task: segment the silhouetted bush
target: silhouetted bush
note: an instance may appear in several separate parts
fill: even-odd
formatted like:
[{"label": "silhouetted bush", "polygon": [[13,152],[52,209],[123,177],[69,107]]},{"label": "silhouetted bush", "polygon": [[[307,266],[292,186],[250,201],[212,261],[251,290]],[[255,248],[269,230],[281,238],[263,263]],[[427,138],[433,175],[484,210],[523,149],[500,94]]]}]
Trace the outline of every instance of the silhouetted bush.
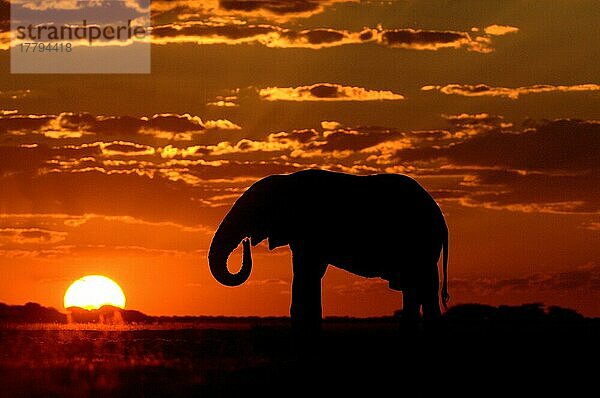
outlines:
[{"label": "silhouetted bush", "polygon": [[445,318],[450,320],[473,321],[480,321],[492,319],[497,317],[498,309],[495,307],[489,305],[477,304],[462,304],[464,305],[459,305],[449,308],[445,315]]},{"label": "silhouetted bush", "polygon": [[539,303],[532,303],[530,304],[525,304],[518,306],[512,306],[502,305],[498,307],[497,319],[504,321],[539,321],[544,319],[546,315],[543,304]]},{"label": "silhouetted bush", "polygon": [[153,318],[139,311],[133,310],[121,310],[121,313],[123,321],[129,323],[142,323],[151,322]]},{"label": "silhouetted bush", "polygon": [[21,323],[66,323],[66,315],[61,313],[54,308],[44,307],[36,303],[31,303],[31,302],[24,305],[16,305],[12,306],[0,303],[0,322]]},{"label": "silhouetted bush", "polygon": [[563,308],[558,306],[551,306],[548,310],[547,315],[550,320],[557,321],[564,321],[568,322],[577,321],[581,321],[585,319],[585,317],[574,310],[570,309]]},{"label": "silhouetted bush", "polygon": [[502,305],[498,307],[488,305],[474,304],[463,304],[454,306],[448,309],[444,316],[445,319],[455,321],[490,321],[513,322],[531,322],[554,321],[574,321],[586,319],[582,315],[571,309],[567,309],[556,306],[552,306],[546,309],[542,303],[535,303],[525,304],[518,306],[514,306]]}]

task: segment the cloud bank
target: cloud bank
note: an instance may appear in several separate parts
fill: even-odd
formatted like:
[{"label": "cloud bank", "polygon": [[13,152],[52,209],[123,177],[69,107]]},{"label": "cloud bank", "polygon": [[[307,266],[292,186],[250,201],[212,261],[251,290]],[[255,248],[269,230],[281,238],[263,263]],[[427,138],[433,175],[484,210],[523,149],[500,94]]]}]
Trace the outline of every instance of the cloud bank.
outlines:
[{"label": "cloud bank", "polygon": [[259,95],[263,100],[272,101],[368,101],[397,100],[403,100],[404,96],[392,92],[387,90],[371,90],[360,87],[344,86],[333,83],[318,83],[309,86],[289,87],[270,87],[259,90]]},{"label": "cloud bank", "polygon": [[438,85],[427,85],[422,87],[421,90],[426,91],[438,91],[447,95],[456,95],[468,97],[503,97],[515,100],[522,95],[553,92],[577,92],[596,91],[600,90],[600,84],[591,84],[568,85],[547,85],[543,84],[513,88],[501,87],[494,87],[484,84],[471,85],[465,84],[449,84],[444,86]]}]

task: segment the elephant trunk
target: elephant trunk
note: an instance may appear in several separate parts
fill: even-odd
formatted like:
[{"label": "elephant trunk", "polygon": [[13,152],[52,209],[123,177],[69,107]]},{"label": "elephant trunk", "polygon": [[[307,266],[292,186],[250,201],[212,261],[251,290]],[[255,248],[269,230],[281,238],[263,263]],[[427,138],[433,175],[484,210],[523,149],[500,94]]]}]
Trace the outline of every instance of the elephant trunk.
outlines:
[{"label": "elephant trunk", "polygon": [[[227,225],[229,224],[224,223],[218,229],[214,236],[209,249],[208,259],[210,270],[215,279],[222,284],[231,287],[241,285],[249,278],[252,267],[252,261],[250,244],[250,240],[240,233],[231,232]],[[227,264],[228,258],[235,248],[239,245],[240,241],[243,243],[243,255],[241,268],[236,274],[229,272]]]}]

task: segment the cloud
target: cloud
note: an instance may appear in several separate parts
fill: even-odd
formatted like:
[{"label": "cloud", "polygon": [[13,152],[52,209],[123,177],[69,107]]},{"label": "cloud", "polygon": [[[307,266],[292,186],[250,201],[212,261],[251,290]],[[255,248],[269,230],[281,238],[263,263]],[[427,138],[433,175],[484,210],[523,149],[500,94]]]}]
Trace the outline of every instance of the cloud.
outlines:
[{"label": "cloud", "polygon": [[101,148],[102,156],[137,156],[152,155],[155,153],[155,149],[149,146],[123,141],[115,141],[110,143],[100,143],[96,144]]},{"label": "cloud", "polygon": [[536,292],[548,292],[554,294],[563,295],[567,294],[571,295],[576,291],[590,292],[591,291],[600,291],[600,266],[593,264],[590,264],[568,270],[556,272],[535,273],[514,278],[487,278],[465,279],[451,279],[449,283],[453,290],[460,292],[465,292],[474,293],[478,295],[487,295],[519,293],[535,291]]},{"label": "cloud", "polygon": [[343,3],[358,2],[358,0],[190,0],[158,0],[152,2],[153,17],[157,17],[164,14],[168,15],[174,13],[181,18],[202,17],[222,18],[226,19],[240,17],[247,19],[276,21],[277,22],[287,22],[295,19],[308,18],[321,13],[336,3]]},{"label": "cloud", "polygon": [[[600,122],[581,120],[527,121],[518,128],[500,116],[484,113],[464,113],[442,116],[449,124],[448,129],[404,131],[395,128],[376,126],[349,126],[337,121],[324,121],[320,127],[259,134],[240,139],[238,134],[207,133],[209,128],[236,129],[226,121],[216,120],[213,124],[191,115],[162,114],[149,117],[109,116],[63,113],[59,115],[7,115],[0,118],[0,129],[7,140],[0,147],[0,177],[3,189],[0,193],[0,208],[11,213],[29,213],[34,208],[43,213],[105,214],[111,216],[129,216],[152,222],[169,221],[187,225],[201,223],[196,210],[203,209],[202,216],[212,220],[255,180],[270,174],[286,173],[314,167],[357,174],[392,172],[409,174],[436,183],[428,187],[437,199],[472,207],[530,212],[575,213],[599,213]],[[87,133],[72,141],[49,139],[40,132],[51,131],[81,131]],[[334,85],[334,95],[355,95],[345,93],[346,86]],[[189,135],[190,143],[175,138],[179,133]],[[159,141],[159,134],[170,134],[171,142]]]},{"label": "cloud", "polygon": [[493,24],[495,25],[491,25],[484,28],[485,33],[489,35],[496,36],[500,36],[512,33],[515,33],[519,31],[519,28],[507,25],[499,25]]},{"label": "cloud", "polygon": [[300,148],[300,144],[296,141],[292,139],[281,139],[281,134],[271,134],[264,140],[241,139],[235,144],[225,141],[221,142],[216,145],[209,145],[206,149],[208,155],[213,156],[220,156],[243,153],[247,154],[255,152],[265,153],[276,152],[285,152]]},{"label": "cloud", "polygon": [[481,207],[491,209],[517,211],[529,213],[535,212],[541,213],[572,214],[576,213],[591,214],[600,214],[600,191],[597,187],[600,182],[596,171],[573,175],[565,175],[546,173],[537,173],[490,169],[475,171],[470,177],[466,177],[462,185],[468,190],[463,197],[459,199],[459,203],[468,207]]},{"label": "cloud", "polygon": [[0,134],[17,135],[34,134],[53,139],[67,139],[80,138],[85,135],[108,136],[126,136],[147,135],[162,139],[177,140],[191,140],[194,135],[202,134],[207,130],[213,129],[230,130],[242,129],[240,126],[226,119],[210,120],[203,121],[200,117],[187,114],[156,114],[149,117],[114,116],[94,115],[87,113],[78,113],[64,112],[57,115],[23,115],[10,112],[0,114]]},{"label": "cloud", "polygon": [[236,102],[228,100],[222,100],[218,99],[218,100],[211,102],[207,103],[208,106],[225,107],[235,107],[239,106]]},{"label": "cloud", "polygon": [[318,83],[309,86],[289,87],[270,87],[259,90],[259,95],[263,100],[272,101],[296,101],[300,102],[305,101],[370,101],[393,100],[404,100],[403,96],[387,90],[371,90],[360,87],[344,86],[333,83]]},{"label": "cloud", "polygon": [[398,156],[405,160],[418,160],[439,158],[443,157],[458,165],[487,166],[536,171],[575,171],[579,172],[594,169],[600,167],[600,123],[595,121],[560,119],[553,121],[548,121],[537,124],[533,124],[523,132],[508,132],[497,130],[492,131],[486,134],[479,134],[468,140],[450,145],[425,148],[413,148],[398,152]]},{"label": "cloud", "polygon": [[357,2],[357,0],[257,0],[220,0],[220,7],[222,10],[239,12],[246,16],[251,15],[255,15],[268,16],[277,20],[286,20],[291,17],[296,18],[306,18],[323,12],[325,8],[337,3]]},{"label": "cloud", "polygon": [[215,100],[207,103],[207,106],[224,107],[238,107],[240,89],[229,90],[229,93],[226,95],[220,95],[216,96]]},{"label": "cloud", "polygon": [[322,121],[321,124],[322,129],[327,130],[335,130],[343,126],[340,123],[336,121]]},{"label": "cloud", "polygon": [[335,151],[341,151],[345,150],[358,151],[368,148],[385,141],[401,139],[406,138],[405,134],[395,130],[373,127],[359,127],[352,129],[346,128],[333,131],[326,131],[324,134],[325,142],[318,147],[322,150]]},{"label": "cloud", "polygon": [[272,133],[263,139],[241,139],[237,143],[221,142],[215,145],[210,145],[198,150],[207,156],[222,158],[234,154],[243,154],[248,155],[252,153],[264,155],[269,159],[276,157],[297,160],[313,158],[314,162],[324,162],[317,167],[325,167],[330,163],[325,161],[328,158],[335,158],[339,159],[354,155],[356,159],[364,158],[366,154],[359,152],[387,140],[406,140],[407,144],[412,140],[424,139],[426,135],[405,133],[393,130],[374,127],[359,127],[354,129],[346,128],[340,128],[333,130],[318,131],[314,129],[303,129],[286,132]]},{"label": "cloud", "polygon": [[436,90],[447,95],[457,95],[469,97],[482,97],[486,96],[495,97],[503,97],[515,100],[521,95],[551,92],[575,92],[596,91],[600,90],[600,84],[583,84],[566,86],[564,85],[536,85],[513,88],[499,87],[494,87],[483,84],[472,85],[464,84],[449,84],[444,86],[438,85],[427,85],[422,87],[421,90],[426,91]]},{"label": "cloud", "polygon": [[489,45],[489,40],[481,40],[473,39],[469,33],[465,32],[412,29],[394,29],[382,31],[380,35],[380,42],[384,45],[391,47],[418,50],[430,50],[434,51],[445,48],[465,48],[472,51],[487,53],[492,51]]},{"label": "cloud", "polygon": [[0,228],[0,246],[4,246],[8,244],[15,244],[19,245],[30,244],[54,244],[65,240],[68,234],[65,232],[54,231],[36,228]]},{"label": "cloud", "polygon": [[[208,44],[229,44],[256,43],[275,48],[305,48],[318,49],[350,44],[375,43],[390,47],[417,50],[438,50],[444,48],[464,49],[484,53],[493,51],[491,45],[492,37],[512,32],[517,32],[517,28],[501,25],[492,25],[483,29],[484,34],[479,34],[477,29],[470,33],[457,31],[402,28],[397,29],[369,28],[354,32],[341,29],[317,28],[299,31],[274,25],[271,23],[283,23],[300,18],[308,18],[318,14],[337,3],[359,2],[356,0],[176,0],[162,1],[152,1],[153,35],[153,44],[185,43]],[[10,43],[8,11],[8,2],[1,1],[4,26],[0,24],[0,49],[8,50]],[[74,2],[68,1],[69,6],[73,6]],[[127,3],[137,4],[134,0]]]},{"label": "cloud", "polygon": [[441,116],[458,129],[452,132],[452,136],[456,138],[462,138],[476,135],[493,130],[504,129],[510,128],[514,125],[510,122],[506,122],[502,116],[495,115],[491,115],[487,113],[471,114],[463,113],[456,115],[443,115]]},{"label": "cloud", "polygon": [[201,45],[216,44],[226,44],[231,45],[256,43],[273,48],[301,48],[318,49],[362,42],[366,40],[361,39],[361,32],[351,32],[344,30],[326,29],[322,28],[297,31],[276,26],[263,24],[259,25],[241,24],[217,24],[200,21],[192,21],[155,26],[152,32],[154,44],[193,43]]},{"label": "cloud", "polygon": [[527,122],[523,131],[505,131],[501,128],[486,130],[457,142],[449,141],[426,147],[403,148],[395,152],[396,159],[405,164],[443,164],[446,172],[462,173],[465,177],[459,187],[466,193],[459,201],[462,205],[530,212],[575,213],[600,213],[600,125],[598,121],[556,120],[537,123]]},{"label": "cloud", "polygon": [[43,167],[47,167],[50,160],[59,158],[68,159],[73,157],[84,158],[100,154],[101,150],[97,147],[87,147],[76,150],[69,148],[56,149],[43,145],[34,144],[26,146],[0,146],[0,176],[5,172],[15,173],[13,172],[28,173],[34,172]]},{"label": "cloud", "polygon": [[334,47],[344,45],[373,43],[392,48],[398,48],[414,50],[427,50],[434,51],[446,48],[462,49],[483,53],[493,52],[491,36],[486,34],[477,36],[467,32],[435,30],[412,29],[408,28],[403,29],[364,28],[359,31],[352,31],[341,29],[319,28],[296,30],[268,24],[258,24],[200,21],[184,21],[154,26],[153,31],[153,43],[158,44],[187,43],[193,43],[201,45],[216,44],[223,44],[234,45],[255,43],[274,48],[296,48],[319,49]]},{"label": "cloud", "polygon": [[[98,143],[53,147],[41,145],[33,147],[0,147],[0,178],[3,188],[0,193],[0,207],[4,212],[14,214],[29,213],[34,209],[38,213],[82,215],[90,213],[114,216],[128,216],[147,221],[158,222],[169,221],[184,225],[214,225],[223,214],[223,209],[230,204],[239,193],[253,181],[271,174],[288,173],[299,170],[301,166],[279,160],[219,160],[219,156],[213,156],[214,161],[201,159],[189,160],[183,157],[185,152],[177,150],[164,157],[161,149],[117,140],[111,143]],[[188,153],[196,153],[191,148]]]},{"label": "cloud", "polygon": [[204,124],[205,128],[207,129],[230,130],[241,130],[240,126],[226,119],[218,119],[216,120],[207,120]]}]

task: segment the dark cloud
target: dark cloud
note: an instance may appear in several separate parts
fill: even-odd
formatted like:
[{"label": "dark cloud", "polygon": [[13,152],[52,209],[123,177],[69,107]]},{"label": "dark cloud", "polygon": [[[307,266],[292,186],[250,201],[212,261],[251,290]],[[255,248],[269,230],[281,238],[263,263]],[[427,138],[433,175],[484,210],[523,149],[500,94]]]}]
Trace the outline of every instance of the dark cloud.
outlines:
[{"label": "dark cloud", "polygon": [[[136,139],[164,133],[185,133],[191,129],[207,128],[209,123],[192,116],[167,114],[139,118],[124,116],[117,117],[65,113],[56,116],[0,117],[4,131],[35,129],[39,131],[86,131],[93,135],[79,137],[76,145],[23,144],[0,147],[0,174],[15,187],[12,177],[19,175],[32,186],[57,176],[68,176],[74,186],[108,184],[106,178],[121,186],[133,186],[131,179],[144,186],[158,184],[157,190],[181,189],[177,196],[190,199],[190,204],[174,203],[175,207],[189,210],[194,205],[213,209],[228,205],[239,195],[240,189],[261,177],[316,167],[359,174],[383,172],[407,173],[422,178],[435,176],[445,183],[436,183],[431,190],[437,199],[454,201],[463,205],[519,211],[569,213],[599,213],[600,124],[594,121],[564,120],[528,122],[518,131],[501,117],[483,113],[444,116],[451,126],[448,130],[405,131],[377,126],[345,127],[339,122],[323,122],[320,129],[301,129],[268,134],[261,138],[226,141],[219,134],[185,147],[172,140],[166,147],[150,140],[144,144]],[[378,93],[359,88],[322,84],[294,90],[312,97],[323,98],[339,95],[340,87],[357,96]],[[93,210],[94,205],[85,211],[125,216],[130,208],[118,214],[104,205],[99,212]],[[12,193],[17,199],[27,189],[21,187]],[[64,199],[48,198],[49,203],[64,203]],[[46,210],[59,212],[76,205]],[[103,135],[112,137],[106,142],[97,138]],[[152,197],[148,190],[140,189],[144,196]],[[44,189],[53,190],[53,185],[43,185]],[[21,203],[36,202],[29,197]],[[119,201],[116,191],[112,200]],[[28,206],[21,211],[32,212]],[[183,217],[171,221],[181,222]]]},{"label": "dark cloud", "polygon": [[204,196],[201,189],[191,187],[181,182],[174,182],[162,177],[150,178],[133,174],[113,174],[109,175],[99,172],[92,171],[73,173],[50,173],[28,178],[18,177],[5,177],[2,182],[4,189],[0,196],[0,203],[4,211],[12,213],[59,213],[75,215],[90,213],[110,215],[127,215],[144,220],[157,221],[180,221],[182,225],[199,224],[209,215],[198,211],[201,206],[193,199]]},{"label": "dark cloud", "polygon": [[410,46],[438,44],[442,45],[450,43],[454,43],[458,41],[469,40],[468,34],[462,32],[440,31],[427,31],[408,29],[386,30],[382,35],[382,40],[384,44],[391,46],[400,46],[405,45]]},{"label": "dark cloud", "polygon": [[248,12],[252,11],[263,10],[279,15],[303,13],[318,10],[322,3],[327,3],[327,1],[309,0],[219,0],[220,7],[224,10],[231,10]]},{"label": "dark cloud", "polygon": [[436,50],[444,48],[467,48],[468,50],[482,52],[490,52],[489,40],[484,41],[473,39],[469,33],[465,32],[410,29],[393,29],[382,31],[380,39],[382,44],[387,46],[421,50]]},{"label": "dark cloud", "polygon": [[360,32],[349,32],[344,30],[326,29],[321,28],[315,29],[308,29],[299,31],[272,25],[263,24],[259,25],[243,24],[209,23],[201,21],[193,21],[162,25],[158,25],[153,28],[153,41],[158,44],[181,43],[212,44],[229,44],[256,43],[275,48],[306,48],[317,49],[361,42],[359,38]]},{"label": "dark cloud", "polygon": [[[532,212],[579,213],[600,213],[600,123],[595,121],[565,120],[545,121],[540,123],[526,122],[523,131],[504,131],[502,120],[491,120],[487,117],[475,118],[464,116],[449,120],[463,128],[462,123],[467,122],[472,126],[485,123],[484,127],[479,129],[477,134],[464,137],[460,140],[443,141],[436,145],[404,148],[396,151],[395,159],[403,164],[424,164],[437,165],[440,172],[465,174],[461,187],[466,193],[459,200],[463,205]],[[435,167],[429,166],[429,173],[436,174]]]},{"label": "dark cloud", "polygon": [[288,140],[292,140],[301,143],[307,143],[315,140],[319,138],[319,132],[313,129],[303,129],[299,130],[294,130],[291,132],[284,132],[271,134],[270,136],[272,139],[281,141]]},{"label": "dark cloud", "polygon": [[11,114],[9,115],[0,115],[0,134],[17,134],[24,132],[38,131],[50,121],[54,116],[42,115],[19,115]]},{"label": "dark cloud", "polygon": [[[494,25],[483,30],[477,29],[470,33],[466,32],[443,30],[365,28],[361,31],[349,31],[341,29],[316,28],[299,31],[272,24],[286,22],[292,19],[309,17],[322,12],[334,3],[352,2],[356,0],[264,0],[196,1],[173,0],[173,1],[152,1],[153,33],[153,42],[157,44],[179,43],[220,44],[258,43],[269,47],[280,48],[305,48],[318,49],[349,44],[374,43],[390,47],[418,50],[437,50],[443,48],[465,49],[485,53],[491,52],[492,37],[519,30],[513,27]],[[0,49],[8,49],[9,37],[0,30]],[[0,22],[0,26],[5,25],[8,31],[8,22]]]},{"label": "dark cloud", "polygon": [[103,146],[102,150],[105,151],[128,154],[133,153],[146,153],[150,149],[154,149],[144,145],[142,145],[123,142],[114,142]]},{"label": "dark cloud", "polygon": [[351,86],[346,86],[335,83],[317,83],[309,86],[287,87],[268,87],[259,90],[259,96],[263,99],[269,101],[294,101],[298,102],[309,101],[361,101],[404,100],[403,96],[388,90],[374,90],[361,87]]},{"label": "dark cloud", "polygon": [[491,128],[508,127],[512,126],[512,123],[507,123],[502,116],[492,115],[486,113],[470,114],[462,113],[464,114],[452,115],[443,115],[444,118],[449,121],[452,125],[463,128],[463,127],[476,128]]},{"label": "dark cloud", "polygon": [[423,86],[420,90],[427,91],[436,90],[447,95],[458,95],[468,97],[482,97],[486,96],[493,97],[503,97],[515,100],[522,95],[529,94],[555,92],[575,92],[596,91],[600,90],[600,85],[596,84],[562,85],[554,85],[540,84],[536,85],[512,88],[504,87],[494,87],[484,84],[471,85],[467,84],[449,84],[444,86],[436,85],[431,85]]},{"label": "dark cloud", "polygon": [[292,19],[305,18],[321,13],[328,7],[336,3],[353,2],[358,0],[212,0],[199,0],[195,1],[183,0],[154,0],[152,4],[153,17],[158,18],[162,16],[171,14],[179,16],[212,17],[230,18],[235,17],[242,17],[246,19],[254,19],[285,22]]},{"label": "dark cloud", "polygon": [[585,266],[580,267],[570,270],[558,272],[535,273],[521,277],[504,279],[498,278],[456,279],[451,279],[449,282],[453,290],[478,294],[483,295],[488,295],[533,292],[547,292],[555,294],[573,294],[574,291],[587,291],[600,292],[600,265],[590,264]]},{"label": "dark cloud", "polygon": [[309,43],[315,45],[340,42],[348,36],[343,32],[337,31],[330,29],[313,29],[311,30],[306,30],[301,32],[287,31],[283,32],[283,37],[288,39],[292,42],[295,42],[304,39]]},{"label": "dark cloud", "polygon": [[[70,166],[64,168],[48,163],[55,158],[70,158],[72,148],[61,154],[61,148],[17,148],[10,157],[0,157],[2,169],[17,170],[22,173],[12,172],[1,176],[0,208],[7,214],[26,214],[33,213],[83,215],[88,213],[119,216],[129,216],[142,220],[159,222],[169,221],[184,225],[213,225],[222,217],[224,209],[239,195],[239,189],[248,186],[254,181],[267,175],[297,171],[297,166],[274,162],[220,162],[213,164],[201,162],[179,165],[167,159],[163,165],[162,160],[129,163],[113,166],[100,162],[81,164],[79,156]],[[129,145],[111,144],[107,146],[120,153],[136,149]],[[80,156],[86,155],[89,147],[84,147]],[[93,150],[98,150],[98,146],[93,146]],[[31,172],[23,174],[27,169]]]},{"label": "dark cloud", "polygon": [[0,228],[0,246],[34,244],[54,244],[65,240],[67,236],[67,232],[54,231],[36,228]]},{"label": "dark cloud", "polygon": [[200,23],[187,23],[189,24],[173,25],[157,26],[153,28],[152,35],[157,38],[178,37],[193,37],[211,39],[209,38],[219,37],[236,41],[243,39],[251,38],[276,32],[276,28],[271,26],[245,25],[207,25]]},{"label": "dark cloud", "polygon": [[67,114],[60,117],[66,120],[65,127],[73,129],[78,128],[91,132],[103,135],[135,135],[144,129],[149,130],[158,130],[176,133],[192,131],[201,131],[205,129],[202,121],[197,117],[188,115],[164,114],[157,114],[150,117],[137,118],[128,116],[95,116],[88,114]]},{"label": "dark cloud", "polygon": [[54,148],[43,145],[34,144],[30,146],[21,146],[17,147],[11,146],[0,146],[0,172],[34,172],[43,167],[47,167],[50,160],[63,159],[82,158],[97,155],[101,153],[100,148],[89,146],[82,147],[78,149],[72,148]]},{"label": "dark cloud", "polygon": [[371,147],[382,142],[396,139],[407,136],[403,133],[383,128],[371,127],[362,127],[355,129],[339,129],[326,134],[326,141],[319,149],[331,151],[340,150],[346,150],[359,151],[366,148]]},{"label": "dark cloud", "polygon": [[[153,42],[158,44],[181,43],[212,44],[230,44],[255,43],[274,48],[300,48],[319,49],[351,44],[374,43],[393,48],[399,48],[415,50],[437,50],[445,48],[464,49],[477,52],[488,53],[493,51],[491,45],[492,41],[489,35],[473,37],[467,32],[406,29],[396,29],[386,30],[379,28],[365,28],[360,31],[351,31],[340,29],[330,29],[320,28],[300,30],[296,30],[268,24],[224,23],[218,23],[202,21],[189,21],[170,24],[156,25],[153,29]],[[438,86],[428,86],[434,88]]]},{"label": "dark cloud", "polygon": [[567,120],[547,121],[527,129],[523,132],[508,132],[495,130],[486,134],[479,134],[469,140],[444,147],[415,148],[398,151],[398,158],[404,161],[424,160],[439,158],[447,158],[451,163],[459,165],[488,166],[530,170],[581,171],[596,169],[600,166],[600,123],[593,121]]},{"label": "dark cloud", "polygon": [[22,115],[9,112],[0,115],[0,134],[8,135],[14,137],[29,134],[41,135],[47,138],[56,139],[67,139],[80,138],[85,135],[92,135],[112,137],[129,137],[143,135],[172,140],[191,140],[194,134],[203,134],[208,130],[236,130],[242,128],[236,124],[226,119],[210,120],[203,120],[199,117],[188,114],[156,114],[150,117],[112,116],[94,115],[87,113],[74,113],[66,112],[56,115]]},{"label": "dark cloud", "polygon": [[596,171],[572,175],[561,175],[541,173],[526,173],[503,170],[479,170],[468,181],[468,186],[472,190],[461,199],[465,205],[530,212],[577,213],[600,213],[600,174]]}]

